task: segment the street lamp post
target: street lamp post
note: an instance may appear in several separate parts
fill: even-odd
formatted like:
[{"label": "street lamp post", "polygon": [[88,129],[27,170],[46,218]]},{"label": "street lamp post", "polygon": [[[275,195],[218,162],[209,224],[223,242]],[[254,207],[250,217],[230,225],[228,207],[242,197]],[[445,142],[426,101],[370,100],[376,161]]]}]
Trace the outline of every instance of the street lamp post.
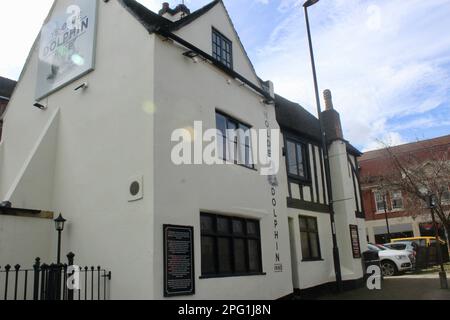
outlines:
[{"label": "street lamp post", "polygon": [[66,221],[67,220],[63,218],[61,214],[54,220],[55,224],[55,228],[58,233],[58,238],[57,257],[57,264],[59,265],[61,262],[61,234],[64,229],[64,225]]},{"label": "street lamp post", "polygon": [[444,268],[442,255],[441,246],[439,235],[438,228],[435,217],[434,209],[436,205],[434,200],[434,195],[430,195],[428,196],[429,202],[429,206],[431,213],[432,220],[433,226],[435,232],[435,236],[437,255],[439,262],[441,271],[439,273],[441,289],[448,289],[448,285],[446,273]]},{"label": "street lamp post", "polygon": [[329,202],[330,220],[332,232],[333,252],[333,256],[337,289],[338,292],[343,291],[342,276],[341,271],[339,251],[337,241],[335,219],[335,215],[333,205],[332,187],[330,177],[330,167],[328,149],[326,137],[323,122],[320,101],[319,92],[316,69],[312,41],[310,25],[309,23],[308,8],[320,1],[318,0],[308,0],[303,5],[305,14],[308,38],[312,69],[314,84],[317,109],[320,126],[322,149],[324,154],[325,172],[326,182],[328,193]]},{"label": "street lamp post", "polygon": [[390,242],[392,237],[391,236],[389,222],[388,218],[387,205],[386,198],[386,194],[383,195],[384,209],[386,222],[388,238],[387,240],[388,244]]}]

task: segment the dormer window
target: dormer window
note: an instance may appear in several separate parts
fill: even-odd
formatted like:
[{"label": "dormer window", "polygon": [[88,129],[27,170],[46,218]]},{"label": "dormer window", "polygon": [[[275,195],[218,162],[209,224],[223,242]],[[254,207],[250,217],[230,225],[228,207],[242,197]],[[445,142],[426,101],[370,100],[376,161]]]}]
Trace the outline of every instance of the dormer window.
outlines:
[{"label": "dormer window", "polygon": [[233,68],[233,59],[232,46],[232,42],[222,34],[214,28],[212,30],[212,57],[226,66],[231,69]]}]

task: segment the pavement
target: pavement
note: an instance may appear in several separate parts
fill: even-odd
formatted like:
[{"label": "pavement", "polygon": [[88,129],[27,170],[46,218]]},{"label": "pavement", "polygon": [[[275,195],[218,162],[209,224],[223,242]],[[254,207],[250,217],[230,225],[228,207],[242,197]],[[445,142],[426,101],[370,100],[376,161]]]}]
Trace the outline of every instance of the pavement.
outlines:
[{"label": "pavement", "polygon": [[440,289],[440,282],[438,274],[427,274],[425,275],[405,275],[394,277],[385,278],[381,284],[381,290],[370,290],[365,287],[338,294],[331,294],[319,297],[319,300],[450,300],[450,289]]}]

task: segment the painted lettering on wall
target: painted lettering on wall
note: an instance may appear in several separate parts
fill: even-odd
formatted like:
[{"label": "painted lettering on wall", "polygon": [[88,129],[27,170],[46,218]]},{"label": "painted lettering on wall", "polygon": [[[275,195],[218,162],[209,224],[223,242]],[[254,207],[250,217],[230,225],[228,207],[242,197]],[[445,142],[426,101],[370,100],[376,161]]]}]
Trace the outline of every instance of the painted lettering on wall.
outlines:
[{"label": "painted lettering on wall", "polygon": [[[271,202],[271,206],[273,221],[273,226],[274,252],[274,272],[283,272],[283,266],[281,262],[280,243],[279,220],[277,206],[277,193],[278,183],[276,175],[272,174],[273,175],[268,175],[268,181],[270,186]],[[267,111],[265,113],[265,124],[267,131],[267,158],[271,159],[273,155],[271,131],[269,130],[270,124]]]}]

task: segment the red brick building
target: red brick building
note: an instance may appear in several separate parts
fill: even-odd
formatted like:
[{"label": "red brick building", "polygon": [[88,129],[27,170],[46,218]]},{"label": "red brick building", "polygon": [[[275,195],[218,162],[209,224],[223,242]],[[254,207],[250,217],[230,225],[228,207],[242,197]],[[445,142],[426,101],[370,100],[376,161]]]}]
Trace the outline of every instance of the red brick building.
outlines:
[{"label": "red brick building", "polygon": [[14,89],[16,85],[16,81],[11,80],[6,78],[0,77],[0,142],[2,136],[3,116],[7,105],[9,101]]},{"label": "red brick building", "polygon": [[[408,212],[405,208],[405,196],[400,190],[396,191],[391,191],[386,193],[379,190],[375,177],[388,173],[389,159],[389,155],[385,149],[366,152],[359,160],[360,172],[368,240],[373,243],[385,243],[388,237],[386,217],[385,210],[387,213],[390,233],[392,238],[416,236],[432,236],[434,232],[429,215],[422,215],[415,217],[412,212]],[[450,152],[450,135],[441,137],[398,146],[392,148],[392,152],[400,159],[404,156],[408,156],[412,155],[421,161],[427,161],[431,154],[435,152]],[[445,199],[450,203],[450,189],[445,195]],[[446,237],[444,229],[440,230],[442,237]]]}]

